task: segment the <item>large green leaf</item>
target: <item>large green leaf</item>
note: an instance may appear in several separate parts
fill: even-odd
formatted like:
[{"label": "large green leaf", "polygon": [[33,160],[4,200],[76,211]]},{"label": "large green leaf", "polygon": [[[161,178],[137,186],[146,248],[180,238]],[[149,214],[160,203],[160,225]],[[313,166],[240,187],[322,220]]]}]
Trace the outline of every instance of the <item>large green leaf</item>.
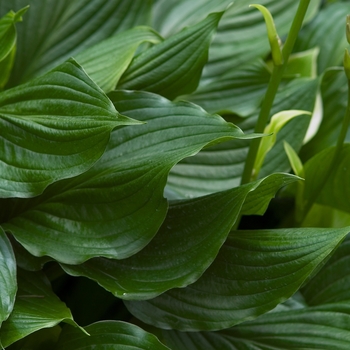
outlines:
[{"label": "large green leaf", "polygon": [[98,322],[85,327],[90,336],[86,335],[78,329],[71,327],[65,327],[65,328],[60,336],[57,346],[53,349],[58,350],[76,350],[80,349],[89,350],[97,349],[102,350],[123,350],[127,349],[138,350],[171,350],[164,345],[152,334],[147,332],[135,325],[129,323],[113,321],[104,321],[102,322]]},{"label": "large green leaf", "polygon": [[[204,0],[191,1],[185,0],[157,0],[154,9],[154,17],[153,22],[155,27],[162,35],[167,36],[174,34],[184,27],[194,24],[212,12],[222,10],[231,3],[230,7],[225,13],[219,25],[218,33],[214,40],[209,53],[209,61],[204,70],[204,80],[217,78],[234,68],[253,61],[258,57],[263,58],[270,52],[265,23],[262,15],[257,11],[249,8],[249,3],[245,0],[228,1],[222,0],[218,1]],[[271,12],[275,20],[278,32],[281,37],[287,34],[297,8],[298,2],[294,0],[285,0],[282,2],[278,0],[262,0],[258,2],[267,7]],[[309,6],[309,10],[306,17],[305,22],[309,21],[316,13],[321,2],[320,0],[312,0]]]},{"label": "large green leaf", "polygon": [[113,90],[116,86],[119,79],[130,63],[139,45],[145,42],[150,42],[156,44],[162,41],[161,37],[154,31],[151,28],[139,26],[113,36],[79,53],[75,58],[83,67],[91,78],[106,92]]},{"label": "large green leaf", "polygon": [[336,302],[349,301],[350,299],[350,266],[349,262],[350,258],[350,236],[343,242],[320,272],[307,284],[303,290],[303,294],[306,300],[309,305],[317,305]]},{"label": "large green leaf", "polygon": [[54,184],[41,196],[32,200],[15,202],[7,222],[3,225],[4,229],[11,231],[24,247],[36,256],[48,255],[64,263],[75,264],[97,256],[121,259],[132,255],[143,248],[154,236],[164,219],[167,209],[167,202],[162,196],[168,172],[182,158],[195,154],[206,145],[227,140],[254,137],[245,134],[233,124],[227,123],[219,116],[207,114],[203,109],[185,102],[173,103],[160,96],[145,92],[133,92],[117,91],[109,94],[118,110],[122,113],[148,123],[139,126],[125,127],[112,133],[108,149],[91,170],[75,178]]},{"label": "large green leaf", "polygon": [[132,124],[136,122],[118,114],[112,103],[102,91],[96,86],[75,61],[70,60],[45,75],[30,82],[12,89],[2,92],[0,96],[0,125],[2,132],[0,140],[0,197],[28,197],[38,195],[51,183],[60,179],[75,176],[89,169],[103,153],[110,137],[110,133],[116,126]]},{"label": "large green leaf", "polygon": [[305,164],[305,189],[304,196],[305,200],[308,200],[317,194],[316,202],[345,212],[350,213],[350,205],[348,200],[350,193],[350,183],[349,179],[350,163],[350,144],[344,144],[339,156],[337,164],[330,170],[330,169],[334,155],[335,147],[328,148],[317,154]]},{"label": "large green leaf", "polygon": [[172,328],[184,331],[207,330],[217,330],[227,328],[239,323],[252,319],[272,309],[278,304],[293,295],[308,278],[339,244],[349,231],[349,227],[340,229],[302,228],[271,230],[235,231],[230,235],[213,263],[197,282],[182,289],[173,289],[153,299],[145,301],[125,301],[126,305],[133,315],[145,322],[166,329]]},{"label": "large green leaf", "polygon": [[[208,63],[203,71],[204,77],[203,81],[210,80],[222,75],[234,67],[238,67],[247,62],[251,62],[258,57],[265,58],[270,51],[264,19],[262,15],[255,9],[249,8],[249,3],[245,0],[238,0],[228,9],[220,23],[217,35],[210,49]],[[298,2],[294,0],[265,0],[258,3],[264,5],[272,14],[280,37],[284,37],[288,32],[297,9]],[[314,16],[318,8],[321,1],[317,0],[313,0],[310,4],[308,13],[306,17],[305,22]]]},{"label": "large green leaf", "polygon": [[204,349],[209,350],[273,350],[301,349],[338,350],[346,350],[349,348],[350,336],[349,326],[350,322],[350,310],[349,303],[340,303],[296,310],[270,313],[262,316],[252,322],[248,322],[229,329],[218,332],[192,332],[188,333],[173,331],[163,331],[162,333],[165,343],[174,350],[200,350]]},{"label": "large green leaf", "polygon": [[[347,79],[345,74],[343,68],[337,67],[336,68],[328,69],[322,76],[321,88],[322,104],[323,108],[322,121],[316,134],[303,148],[301,153],[304,158],[309,158],[326,148],[336,144],[346,110],[347,100]],[[346,137],[346,141],[350,142],[350,134],[349,131]]]},{"label": "large green leaf", "polygon": [[260,105],[264,95],[270,77],[270,73],[263,61],[259,60],[240,69],[235,69],[224,74],[219,78],[208,84],[199,87],[195,93],[187,96],[181,96],[180,99],[185,99],[200,105],[209,112],[222,114],[233,113],[244,117],[252,115]]},{"label": "large green leaf", "polygon": [[144,90],[158,93],[168,98],[172,99],[180,95],[193,92],[197,88],[202,72],[203,67],[208,58],[208,52],[211,41],[223,12],[211,14],[204,20],[193,26],[186,28],[179,33],[170,37],[163,42],[142,53],[134,59],[129,67],[121,78],[118,87],[124,89],[129,89]]},{"label": "large green leaf", "polygon": [[35,272],[29,272],[18,269],[18,291],[13,311],[7,320],[3,324],[0,333],[1,344],[5,347],[15,342],[40,329],[52,327],[63,321],[76,326],[69,309],[58,298],[52,291],[49,282],[43,273]]},{"label": "large green leaf", "polygon": [[[213,261],[240,213],[244,202],[248,202],[243,209],[243,213],[262,214],[270,200],[282,186],[298,179],[288,174],[275,174],[265,179],[223,192],[186,201],[175,202],[170,207],[166,219],[156,236],[142,251],[127,259],[119,261],[108,259],[92,259],[82,265],[72,266],[63,265],[64,270],[71,275],[91,278],[118,297],[125,299],[150,299],[174,287],[184,287],[196,281],[200,276]],[[219,214],[216,208],[220,208]]]},{"label": "large green leaf", "polygon": [[[204,195],[210,193],[228,189],[239,185],[248,150],[248,142],[233,140],[202,151],[197,155],[183,160],[171,170],[166,189],[166,195],[170,198],[185,198]],[[299,150],[306,132],[310,118],[306,116],[301,116],[290,122],[280,131],[274,148],[268,153],[259,175],[262,178],[274,172],[282,172],[289,171],[290,167],[289,161],[285,153],[283,145],[284,140],[291,144],[295,150]],[[301,78],[292,81],[282,87],[276,97],[274,105],[271,113],[274,114],[282,110],[297,109],[312,111],[318,87],[318,79]],[[244,119],[231,119],[246,132],[252,132],[258,115],[254,114]]]},{"label": "large green leaf", "polygon": [[78,1],[64,0],[42,0],[38,1],[18,0],[0,1],[0,16],[11,10],[16,10],[30,4],[30,9],[26,15],[25,20],[18,28],[18,49],[13,73],[10,82],[12,86],[31,79],[35,76],[39,75],[58,65],[70,57],[87,48],[116,33],[139,25],[148,24],[152,2],[148,0],[82,0]]},{"label": "large green leaf", "polygon": [[1,272],[0,277],[0,283],[1,287],[0,292],[0,326],[9,316],[12,311],[14,305],[17,288],[16,269],[17,271],[15,256],[11,245],[6,235],[0,226],[0,268]]},{"label": "large green leaf", "polygon": [[302,51],[316,47],[318,47],[320,51],[318,58],[318,72],[320,73],[324,72],[326,68],[340,65],[342,61],[344,53],[344,48],[347,47],[347,43],[345,34],[346,16],[350,11],[350,4],[347,2],[341,2],[332,4],[331,4],[322,9],[314,19],[302,29],[295,46],[295,51]]}]

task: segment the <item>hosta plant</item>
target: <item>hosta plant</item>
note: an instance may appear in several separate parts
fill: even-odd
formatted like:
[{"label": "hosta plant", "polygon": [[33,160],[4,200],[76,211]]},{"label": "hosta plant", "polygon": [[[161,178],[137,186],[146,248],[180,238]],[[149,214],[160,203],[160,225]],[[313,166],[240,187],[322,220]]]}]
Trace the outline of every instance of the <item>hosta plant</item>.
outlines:
[{"label": "hosta plant", "polygon": [[133,0],[0,0],[0,344],[5,349],[170,349],[174,350],[247,349],[350,349],[350,211],[350,101],[350,55],[347,50],[350,37],[349,1],[293,0],[261,0],[256,5],[244,0]]}]

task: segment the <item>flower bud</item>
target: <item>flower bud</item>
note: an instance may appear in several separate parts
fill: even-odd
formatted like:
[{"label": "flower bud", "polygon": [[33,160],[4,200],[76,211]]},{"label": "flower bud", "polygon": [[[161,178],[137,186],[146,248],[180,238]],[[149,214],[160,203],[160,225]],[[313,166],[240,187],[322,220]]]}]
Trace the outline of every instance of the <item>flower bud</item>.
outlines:
[{"label": "flower bud", "polygon": [[346,35],[348,43],[350,44],[350,15],[347,15],[346,20]]}]

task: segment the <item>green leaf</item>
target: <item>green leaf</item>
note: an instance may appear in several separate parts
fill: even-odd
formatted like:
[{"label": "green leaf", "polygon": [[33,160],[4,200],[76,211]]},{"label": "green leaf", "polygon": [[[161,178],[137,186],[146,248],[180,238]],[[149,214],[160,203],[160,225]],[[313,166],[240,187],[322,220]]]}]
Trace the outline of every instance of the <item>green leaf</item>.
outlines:
[{"label": "green leaf", "polygon": [[0,178],[1,182],[0,191],[0,197],[31,197],[39,194],[50,184],[60,179],[75,176],[89,169],[103,153],[108,142],[111,130],[120,125],[134,124],[136,122],[118,114],[110,100],[88,77],[75,61],[70,60],[49,73],[28,83],[3,92],[0,97],[0,125],[2,132],[0,140]]},{"label": "green leaf", "polygon": [[312,197],[315,193],[319,193],[316,199],[317,203],[331,207],[345,212],[350,213],[350,207],[348,199],[350,192],[350,183],[349,179],[350,161],[350,144],[344,144],[344,145],[339,156],[339,161],[329,174],[328,173],[334,155],[335,147],[328,148],[319,153],[308,161],[305,165],[305,193],[304,197],[306,200]]},{"label": "green leaf", "polygon": [[15,23],[22,20],[22,15],[28,10],[28,6],[16,12],[11,11],[7,13],[7,14],[0,19],[0,61],[3,61],[12,51],[16,44],[17,33],[16,30]]},{"label": "green leaf", "polygon": [[122,350],[126,349],[141,350],[171,350],[164,345],[152,334],[147,332],[135,325],[129,323],[117,321],[104,321],[102,322],[98,322],[85,327],[86,332],[91,336],[88,336],[77,329],[72,327],[65,327],[59,339],[57,346],[54,350],[75,350],[79,349],[90,350],[96,349],[103,350]]},{"label": "green leaf", "polygon": [[224,74],[219,78],[210,83],[201,86],[192,94],[179,97],[200,105],[206,110],[211,113],[233,113],[245,117],[249,116],[257,110],[263,98],[270,75],[266,65],[261,59],[238,70],[234,69]]},{"label": "green leaf", "polygon": [[296,117],[301,115],[308,114],[312,114],[306,111],[296,110],[289,110],[287,111],[282,111],[272,116],[269,124],[265,127],[264,132],[267,136],[262,139],[259,146],[254,165],[253,172],[254,172],[253,177],[255,178],[259,173],[264,161],[267,154],[272,148],[275,144],[277,139],[277,135],[282,128],[290,121]]},{"label": "green leaf", "polygon": [[117,91],[110,94],[112,101],[121,113],[148,123],[135,127],[125,127],[112,133],[107,151],[91,170],[75,178],[53,184],[42,196],[26,201],[19,201],[9,215],[8,221],[3,225],[4,229],[11,231],[17,240],[30,252],[36,256],[48,255],[66,264],[77,264],[97,256],[120,259],[129,257],[145,247],[157,232],[166,215],[167,203],[163,196],[164,187],[170,170],[179,160],[197,153],[202,148],[213,142],[256,137],[243,134],[241,130],[232,124],[227,123],[218,115],[210,115],[197,106],[185,102],[173,103],[163,97],[145,92],[133,92]]},{"label": "green leaf", "polygon": [[[244,208],[245,212],[256,210],[260,212],[264,209],[280,187],[297,179],[287,174],[275,174],[263,180],[223,192],[191,200],[171,203],[166,219],[154,239],[140,252],[127,259],[119,261],[107,259],[92,259],[82,265],[72,266],[62,265],[63,269],[68,273],[74,276],[84,276],[94,280],[118,297],[125,299],[147,299],[152,298],[172,288],[179,287],[184,287],[196,281],[213,261],[240,213],[243,204],[248,196],[251,205]],[[215,208],[221,208],[219,214]]]},{"label": "green leaf", "polygon": [[[347,100],[345,96],[347,95],[347,80],[343,68],[338,67],[327,70],[323,75],[321,85],[322,107],[322,121],[316,134],[302,149],[302,156],[307,159],[315,155],[319,152],[326,148],[336,144],[346,110]],[[350,142],[350,134],[349,131],[346,137],[346,142]]]},{"label": "green leaf", "polygon": [[350,254],[350,237],[348,236],[336,251],[327,263],[320,271],[302,290],[304,297],[309,305],[319,305],[329,303],[346,301],[350,301],[350,270],[349,266]]},{"label": "green leaf", "polygon": [[115,35],[79,53],[75,58],[78,62],[85,69],[88,74],[103,91],[108,92],[115,88],[119,79],[130,63],[139,45],[145,42],[149,42],[155,44],[159,43],[163,39],[151,28],[139,26]]},{"label": "green leaf", "polygon": [[[259,12],[248,7],[249,3],[245,0],[238,0],[228,9],[220,23],[217,34],[210,49],[208,63],[205,67],[203,74],[203,83],[217,78],[235,67],[239,67],[247,62],[251,62],[257,58],[264,58],[269,54],[270,50],[264,19]],[[299,2],[292,0],[286,0],[282,2],[278,0],[265,0],[262,4],[270,11],[274,19],[276,27],[280,37],[287,35]],[[305,19],[305,23],[316,14],[321,1],[317,0],[310,2],[308,13]]]},{"label": "green leaf", "polygon": [[230,235],[213,263],[197,282],[183,289],[173,289],[153,299],[145,301],[124,301],[131,313],[144,322],[166,329],[172,328],[184,331],[209,330],[217,330],[227,328],[244,321],[250,320],[272,309],[278,304],[292,296],[325,259],[332,253],[349,231],[349,227],[339,229],[303,228],[251,231],[235,231]]},{"label": "green leaf", "polygon": [[[233,140],[202,151],[196,156],[183,160],[172,169],[169,176],[166,191],[167,197],[172,199],[179,198],[190,198],[224,190],[234,187],[239,186],[242,173],[248,150],[248,142]],[[284,172],[289,171],[290,167],[289,161],[285,153],[283,144],[284,140],[288,141],[297,152],[301,148],[310,118],[306,116],[300,116],[291,121],[280,131],[275,146],[267,155],[259,175],[260,179],[276,172]],[[301,78],[294,80],[282,87],[276,97],[272,113],[272,115],[282,110],[297,109],[312,111],[318,87],[318,80]],[[244,119],[231,118],[245,132],[252,132],[258,115],[254,114]]]},{"label": "green leaf", "polygon": [[[114,0],[110,1],[102,0],[80,1],[62,0],[58,1],[46,0],[37,1],[30,1],[30,9],[26,15],[25,20],[18,28],[17,56],[10,82],[11,87],[17,85],[44,73],[85,49],[105,39],[118,32],[124,31],[137,25],[148,25],[152,2],[148,0]],[[2,1],[0,5],[0,14],[4,14],[14,8],[19,8],[28,5],[28,0],[12,0],[10,1]]]},{"label": "green leaf", "polygon": [[267,34],[269,41],[271,52],[272,60],[274,65],[278,66],[283,64],[283,59],[282,55],[281,46],[282,43],[278,35],[273,18],[271,14],[267,8],[261,5],[257,4],[251,4],[253,5],[249,5],[249,7],[254,7],[258,9],[262,14],[264,18],[266,24]]},{"label": "green leaf", "polygon": [[76,326],[69,309],[58,298],[51,290],[49,282],[43,273],[35,272],[29,272],[18,269],[18,291],[13,311],[7,320],[3,324],[0,333],[1,344],[5,347],[41,329],[46,328],[53,327],[63,321]]},{"label": "green leaf", "polygon": [[204,20],[195,25],[182,30],[181,32],[167,39],[163,42],[142,53],[134,59],[129,67],[120,80],[118,87],[124,89],[129,89],[144,90],[154,92],[166,97],[172,99],[180,95],[190,93],[196,90],[202,73],[202,69],[208,58],[208,52],[211,41],[223,12],[211,14]]},{"label": "green leaf", "polygon": [[2,323],[2,322],[6,320],[9,316],[13,309],[17,290],[16,269],[17,271],[15,256],[11,244],[6,235],[0,226],[0,272],[1,270],[0,279],[0,283],[1,287],[0,292],[0,328]]},{"label": "green leaf", "polygon": [[177,33],[182,29],[195,24],[206,17],[211,13],[215,12],[224,11],[228,6],[232,4],[232,0],[218,0],[214,1],[206,0],[198,0],[194,1],[182,0],[157,0],[154,4],[152,10],[153,15],[152,20],[152,26],[165,37],[168,37]]},{"label": "green leaf", "polygon": [[340,303],[338,304],[331,304],[320,307],[312,307],[299,310],[293,310],[266,314],[251,322],[245,323],[229,329],[218,332],[192,332],[188,333],[173,331],[163,331],[162,333],[165,343],[175,350],[179,350],[183,349],[190,350],[214,350],[218,349],[227,350],[234,350],[238,349],[251,350],[267,350],[272,349],[276,350],[297,349],[348,350],[350,339],[349,323],[350,321],[350,309],[348,303]]},{"label": "green leaf", "polygon": [[295,51],[303,51],[317,47],[319,48],[320,52],[318,56],[318,72],[320,73],[324,72],[327,68],[340,65],[342,63],[344,52],[344,48],[348,46],[345,33],[346,17],[350,10],[349,4],[345,2],[341,2],[325,6],[311,22],[302,29],[294,48]]}]

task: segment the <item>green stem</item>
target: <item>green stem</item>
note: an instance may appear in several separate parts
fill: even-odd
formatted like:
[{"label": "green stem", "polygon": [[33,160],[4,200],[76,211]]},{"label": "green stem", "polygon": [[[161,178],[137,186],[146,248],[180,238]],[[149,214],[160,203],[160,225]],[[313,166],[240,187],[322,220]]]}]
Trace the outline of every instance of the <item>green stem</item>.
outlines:
[{"label": "green stem", "polygon": [[348,80],[348,97],[347,106],[345,114],[335,149],[330,166],[328,168],[322,180],[315,190],[314,190],[306,204],[300,217],[297,223],[301,223],[305,218],[313,205],[316,201],[322,189],[330,176],[335,170],[339,163],[341,159],[341,155],[344,143],[350,124],[350,80]]},{"label": "green stem", "polygon": [[[283,61],[283,65],[274,66],[273,70],[264,99],[262,104],[257,123],[256,123],[254,131],[256,133],[263,133],[270,116],[270,114],[277,91],[282,78],[283,72],[288,62],[288,60],[293,48],[310,2],[310,0],[300,0],[299,6],[298,8],[282,51]],[[253,139],[250,144],[248,153],[242,177],[241,184],[250,183],[254,166],[261,139]]]}]

